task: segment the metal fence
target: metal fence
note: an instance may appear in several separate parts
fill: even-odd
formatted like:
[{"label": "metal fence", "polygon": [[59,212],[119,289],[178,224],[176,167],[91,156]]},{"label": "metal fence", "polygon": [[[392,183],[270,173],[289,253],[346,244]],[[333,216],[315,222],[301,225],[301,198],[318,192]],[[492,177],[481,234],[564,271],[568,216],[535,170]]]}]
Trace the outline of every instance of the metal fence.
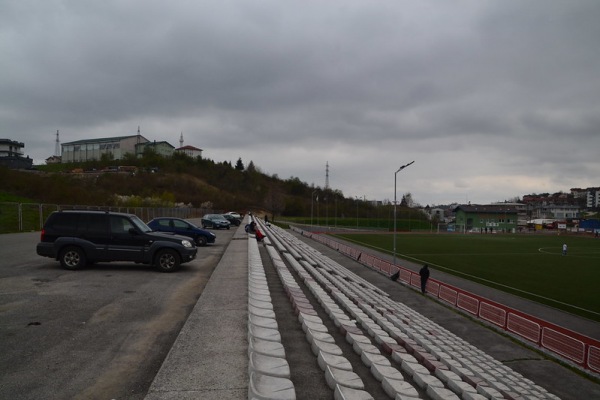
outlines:
[{"label": "metal fence", "polygon": [[71,205],[63,205],[31,203],[0,202],[0,233],[28,232],[41,230],[45,221],[50,214],[55,211],[73,209],[107,211],[127,213],[136,215],[146,222],[157,217],[173,217],[186,219],[197,218],[201,217],[205,214],[213,212],[213,209],[184,207],[114,207]]}]

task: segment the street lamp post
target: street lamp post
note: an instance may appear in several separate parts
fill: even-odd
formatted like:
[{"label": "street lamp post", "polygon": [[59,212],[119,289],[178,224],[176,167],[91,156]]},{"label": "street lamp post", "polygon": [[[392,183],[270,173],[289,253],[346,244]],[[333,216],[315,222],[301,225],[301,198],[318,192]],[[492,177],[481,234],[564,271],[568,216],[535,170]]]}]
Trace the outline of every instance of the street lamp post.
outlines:
[{"label": "street lamp post", "polygon": [[397,192],[396,187],[397,175],[400,171],[414,163],[414,161],[411,162],[402,166],[396,171],[395,170],[394,179],[394,222],[393,227],[394,225],[393,246],[393,264],[395,267],[396,263],[396,238],[397,232],[396,225],[396,221],[397,209],[396,211],[397,203],[397,199],[396,194]]}]

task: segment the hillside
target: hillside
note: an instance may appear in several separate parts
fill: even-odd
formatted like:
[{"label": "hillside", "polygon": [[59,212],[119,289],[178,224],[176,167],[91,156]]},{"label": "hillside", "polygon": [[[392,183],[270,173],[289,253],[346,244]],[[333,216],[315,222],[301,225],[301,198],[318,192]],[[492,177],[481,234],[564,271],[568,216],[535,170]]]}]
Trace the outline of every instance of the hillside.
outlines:
[{"label": "hillside", "polygon": [[[19,171],[0,168],[0,192],[10,195],[28,199],[32,202],[59,204],[95,205],[104,206],[124,205],[140,206],[151,205],[170,206],[182,204],[198,207],[202,206],[219,210],[243,210],[262,209],[278,215],[286,212],[292,215],[302,215],[310,205],[311,193],[316,189],[296,178],[284,180],[261,173],[252,163],[245,169],[240,159],[234,168],[229,162],[217,163],[207,159],[193,159],[184,155],[177,155],[169,159],[152,154],[145,154],[143,158],[122,160],[121,165],[136,166],[136,173],[98,172],[118,163],[110,160],[99,161],[82,164],[60,164],[41,166],[34,171]],[[331,197],[343,200],[341,193],[331,192]]]},{"label": "hillside", "polygon": [[[242,212],[251,211],[266,212],[272,217],[293,217],[306,223],[325,224],[332,223],[335,215],[334,224],[356,226],[360,217],[361,226],[388,229],[391,223],[392,205],[376,206],[369,202],[344,197],[340,191],[311,186],[294,176],[286,180],[264,174],[251,161],[246,168],[240,158],[234,167],[228,162],[217,163],[209,159],[193,158],[183,155],[176,155],[168,159],[148,152],[141,158],[130,157],[119,162],[107,160],[75,164],[57,164],[41,166],[31,171],[11,170],[0,167],[0,199],[16,199],[20,202],[78,205],[146,207],[173,207],[179,205],[223,211],[235,210]],[[429,226],[430,222],[417,210],[399,207],[398,219],[407,219],[408,226],[417,227],[419,221]],[[105,172],[109,170],[116,171],[116,165],[128,166],[127,172]]]}]

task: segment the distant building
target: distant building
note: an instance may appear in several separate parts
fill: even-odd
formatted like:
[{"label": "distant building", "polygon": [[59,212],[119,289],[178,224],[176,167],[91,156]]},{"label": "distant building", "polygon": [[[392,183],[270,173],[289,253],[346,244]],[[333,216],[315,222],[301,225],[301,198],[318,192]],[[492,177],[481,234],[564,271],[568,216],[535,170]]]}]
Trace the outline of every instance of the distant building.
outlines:
[{"label": "distant building", "polygon": [[58,156],[54,155],[49,157],[45,159],[46,164],[57,164],[61,163],[62,159],[61,156]]},{"label": "distant building", "polygon": [[429,216],[430,219],[436,219],[439,221],[444,221],[445,213],[444,214],[444,209],[440,208],[429,208],[426,212]]},{"label": "distant building", "polygon": [[589,187],[591,188],[584,189],[572,188],[571,193],[575,198],[580,199],[587,209],[600,209],[600,187]]},{"label": "distant building", "polygon": [[137,155],[141,154],[138,150],[144,149],[140,145],[150,142],[149,140],[139,134],[127,136],[80,140],[61,144],[62,152],[62,163],[93,161],[101,159],[104,154],[115,160],[122,159],[127,153]]},{"label": "distant building", "polygon": [[517,207],[510,205],[499,204],[487,205],[472,205],[459,205],[454,209],[455,217],[455,223],[457,230],[463,230],[467,232],[479,232],[483,233],[487,232],[491,233],[496,232],[508,232],[513,233],[517,231],[518,212]]},{"label": "distant building", "polygon": [[175,150],[175,151],[183,153],[193,158],[200,157],[202,156],[202,149],[199,149],[193,146],[187,145],[186,146],[180,147],[176,149]]},{"label": "distant building", "polygon": [[533,210],[532,215],[533,218],[560,219],[560,220],[578,218],[580,215],[580,207],[577,205],[562,205],[548,204]]},{"label": "distant building", "polygon": [[24,143],[8,139],[0,139],[0,165],[2,165],[12,169],[31,169],[34,161],[28,156],[24,158],[23,153]]},{"label": "distant building", "polygon": [[590,188],[587,193],[586,200],[586,204],[588,208],[591,208],[596,209],[600,208],[600,188]]},{"label": "distant building", "polygon": [[149,142],[141,143],[136,145],[136,154],[140,155],[143,154],[146,149],[152,149],[155,153],[164,157],[171,157],[175,150],[174,146],[165,141],[156,142],[158,141]]}]

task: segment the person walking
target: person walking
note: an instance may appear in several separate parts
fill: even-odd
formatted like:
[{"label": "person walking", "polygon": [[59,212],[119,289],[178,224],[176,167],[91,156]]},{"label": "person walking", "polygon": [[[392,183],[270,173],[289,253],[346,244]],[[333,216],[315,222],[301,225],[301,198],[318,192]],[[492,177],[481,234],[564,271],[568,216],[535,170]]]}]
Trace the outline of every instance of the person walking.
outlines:
[{"label": "person walking", "polygon": [[567,255],[567,244],[565,244],[567,243],[563,244],[562,249],[562,255],[565,256]]},{"label": "person walking", "polygon": [[430,272],[427,264],[426,264],[420,269],[419,273],[421,280],[421,288],[422,294],[426,294],[426,285],[430,275]]}]

